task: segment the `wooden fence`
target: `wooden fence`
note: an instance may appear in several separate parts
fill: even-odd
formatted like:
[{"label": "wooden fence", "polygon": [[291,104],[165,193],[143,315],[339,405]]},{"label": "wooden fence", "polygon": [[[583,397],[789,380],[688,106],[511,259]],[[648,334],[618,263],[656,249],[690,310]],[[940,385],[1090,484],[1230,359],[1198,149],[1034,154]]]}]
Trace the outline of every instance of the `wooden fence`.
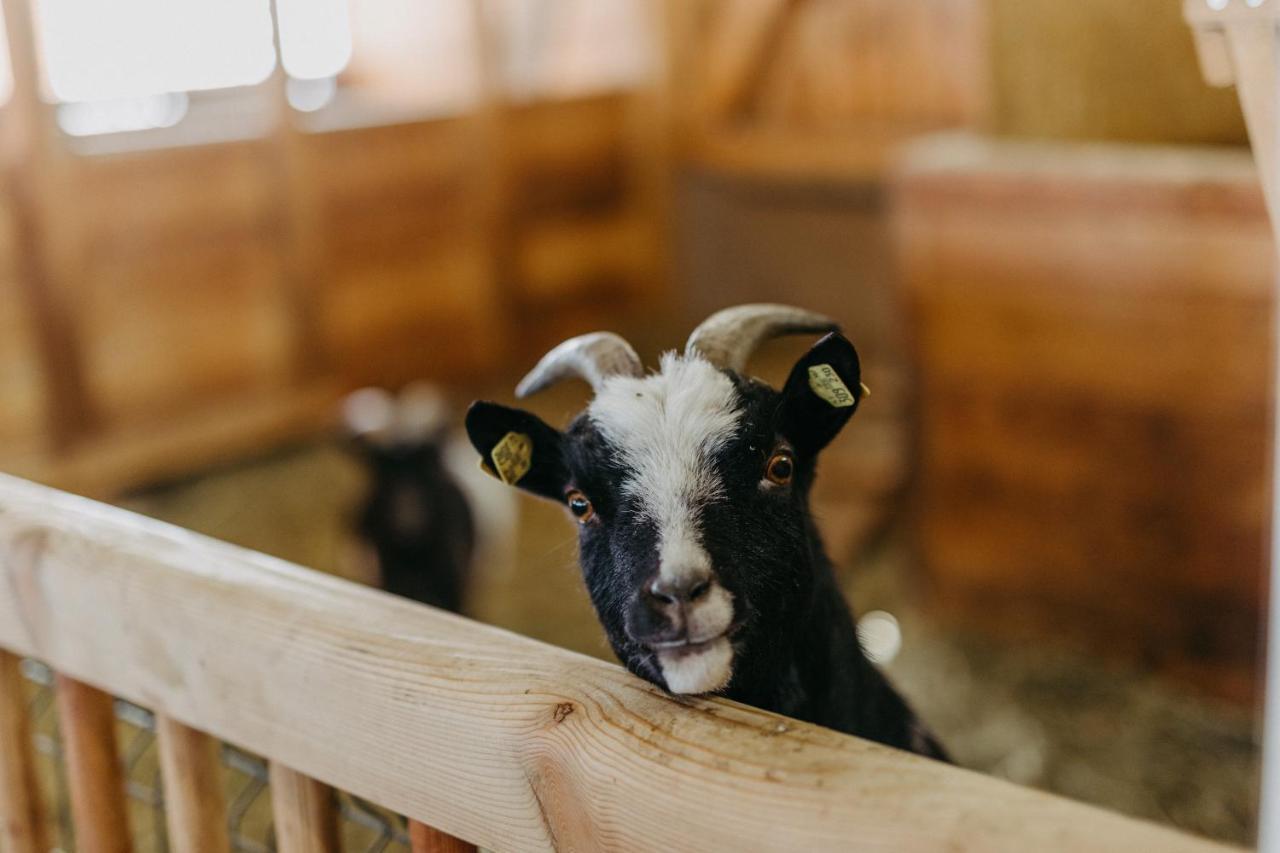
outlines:
[{"label": "wooden fence", "polygon": [[213,776],[213,737],[267,757],[277,842],[282,851],[337,850],[331,788],[338,788],[409,817],[414,850],[657,850],[1212,850],[1216,844],[729,702],[675,699],[613,666],[23,480],[0,476],[0,850],[11,853],[45,850],[18,659],[34,657],[53,667],[80,851],[126,851],[120,771],[112,736],[109,696],[121,697],[155,711],[170,841],[178,851],[227,850],[224,810]]}]

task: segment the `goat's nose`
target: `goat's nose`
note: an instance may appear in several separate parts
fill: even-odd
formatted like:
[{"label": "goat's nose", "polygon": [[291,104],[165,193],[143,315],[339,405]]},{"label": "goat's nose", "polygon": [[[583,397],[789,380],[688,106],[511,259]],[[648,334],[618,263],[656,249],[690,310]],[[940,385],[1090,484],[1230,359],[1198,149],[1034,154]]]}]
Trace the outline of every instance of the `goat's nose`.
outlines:
[{"label": "goat's nose", "polygon": [[711,589],[712,579],[709,575],[699,574],[689,574],[670,578],[659,577],[650,583],[647,589],[649,596],[661,604],[668,605],[692,603],[702,597]]}]

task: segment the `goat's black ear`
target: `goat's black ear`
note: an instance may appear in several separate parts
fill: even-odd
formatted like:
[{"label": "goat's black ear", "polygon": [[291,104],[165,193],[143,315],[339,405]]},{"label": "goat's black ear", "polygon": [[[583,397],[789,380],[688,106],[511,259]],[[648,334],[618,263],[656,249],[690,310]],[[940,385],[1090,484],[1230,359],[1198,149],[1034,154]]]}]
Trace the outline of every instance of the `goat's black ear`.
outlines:
[{"label": "goat's black ear", "polygon": [[777,416],[777,431],[802,453],[816,453],[830,442],[855,412],[864,393],[858,355],[852,343],[838,333],[831,333],[819,340],[794,366],[783,389]]},{"label": "goat's black ear", "polygon": [[465,423],[469,439],[481,457],[481,467],[488,473],[508,484],[553,500],[562,500],[569,476],[562,455],[562,434],[531,413],[490,402],[476,401],[468,410]]}]

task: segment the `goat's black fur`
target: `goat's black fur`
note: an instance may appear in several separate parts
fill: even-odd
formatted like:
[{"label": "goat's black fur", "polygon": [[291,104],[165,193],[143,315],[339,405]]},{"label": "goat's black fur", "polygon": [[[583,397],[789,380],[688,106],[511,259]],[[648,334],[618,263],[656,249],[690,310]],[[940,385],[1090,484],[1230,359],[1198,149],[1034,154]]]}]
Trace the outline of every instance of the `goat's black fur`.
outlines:
[{"label": "goat's black fur", "polygon": [[356,520],[357,535],[375,552],[380,572],[380,586],[386,591],[458,613],[463,609],[467,576],[475,538],[473,521],[467,500],[442,461],[442,447],[434,441],[426,440],[385,445],[365,443],[361,450],[370,473],[370,488]]}]

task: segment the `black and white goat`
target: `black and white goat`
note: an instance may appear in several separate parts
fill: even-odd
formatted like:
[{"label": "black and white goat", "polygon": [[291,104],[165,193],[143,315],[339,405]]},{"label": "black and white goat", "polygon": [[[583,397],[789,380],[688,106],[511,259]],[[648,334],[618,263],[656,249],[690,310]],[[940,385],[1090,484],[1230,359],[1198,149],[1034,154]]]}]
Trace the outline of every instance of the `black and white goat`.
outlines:
[{"label": "black and white goat", "polygon": [[[467,431],[486,468],[509,484],[567,505],[579,525],[580,561],[589,595],[616,654],[632,672],[676,694],[716,694],[922,754],[946,758],[939,744],[864,653],[807,504],[818,454],[851,418],[864,392],[856,350],[828,318],[782,305],[747,305],[720,311],[693,331],[683,354],[666,353],[657,372],[646,375],[636,352],[618,335],[601,332],[570,339],[548,353],[516,389],[522,398],[565,378],[582,377],[595,391],[590,405],[562,433],[528,412],[484,401],[473,404],[467,415]],[[747,359],[763,340],[784,334],[828,332],[794,366],[781,392],[743,374]]]}]

